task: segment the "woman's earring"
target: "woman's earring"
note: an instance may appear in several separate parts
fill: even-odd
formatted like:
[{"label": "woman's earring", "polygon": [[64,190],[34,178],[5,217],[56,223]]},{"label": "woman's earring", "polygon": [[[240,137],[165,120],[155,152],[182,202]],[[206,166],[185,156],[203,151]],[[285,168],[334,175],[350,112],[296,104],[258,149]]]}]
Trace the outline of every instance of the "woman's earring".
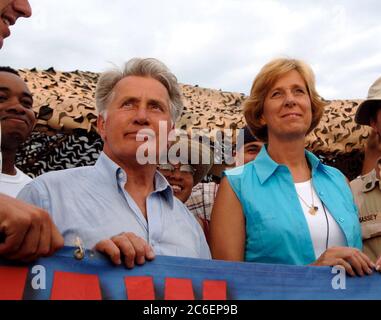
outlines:
[{"label": "woman's earring", "polygon": [[261,116],[260,120],[260,124],[264,126],[266,125],[266,122],[263,116]]}]

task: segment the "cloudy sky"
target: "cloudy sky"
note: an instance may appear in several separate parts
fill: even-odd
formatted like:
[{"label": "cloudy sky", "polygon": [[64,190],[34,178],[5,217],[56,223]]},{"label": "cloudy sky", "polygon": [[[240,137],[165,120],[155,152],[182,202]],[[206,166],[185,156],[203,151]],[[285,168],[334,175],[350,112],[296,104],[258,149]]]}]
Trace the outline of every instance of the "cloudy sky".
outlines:
[{"label": "cloudy sky", "polygon": [[155,57],[166,63],[182,83],[248,94],[253,79],[263,65],[271,59],[280,56],[296,57],[311,64],[316,74],[318,91],[325,99],[365,98],[369,87],[381,74],[381,1],[375,0],[207,0],[30,0],[34,15],[29,19],[20,19],[12,29],[12,37],[6,40],[0,55],[1,64],[19,68],[32,68],[45,69],[51,67],[61,71],[77,70],[100,72],[115,64],[119,65],[133,57]]}]

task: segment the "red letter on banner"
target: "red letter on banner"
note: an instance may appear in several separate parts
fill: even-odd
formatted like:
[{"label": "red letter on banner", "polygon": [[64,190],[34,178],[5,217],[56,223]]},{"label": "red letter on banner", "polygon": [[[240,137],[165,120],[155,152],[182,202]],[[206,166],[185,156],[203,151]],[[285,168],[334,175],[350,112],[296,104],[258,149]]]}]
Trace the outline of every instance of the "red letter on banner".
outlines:
[{"label": "red letter on banner", "polygon": [[132,277],[126,277],[125,280],[126,287],[128,300],[155,300],[155,297],[153,281],[152,277],[144,276],[136,276]]},{"label": "red letter on banner", "polygon": [[209,280],[205,280],[203,283],[203,300],[226,300],[227,298],[227,288],[226,281]]},{"label": "red letter on banner", "polygon": [[0,300],[22,300],[26,281],[28,272],[28,268],[12,267],[0,267]]},{"label": "red letter on banner", "polygon": [[80,274],[76,273],[62,272],[55,272],[54,277],[52,290],[51,295],[51,300],[100,300],[102,299],[98,276],[94,275]]},{"label": "red letter on banner", "polygon": [[190,279],[185,279],[167,278],[165,282],[165,295],[164,299],[167,300],[194,300],[194,295],[193,291],[192,282]]}]

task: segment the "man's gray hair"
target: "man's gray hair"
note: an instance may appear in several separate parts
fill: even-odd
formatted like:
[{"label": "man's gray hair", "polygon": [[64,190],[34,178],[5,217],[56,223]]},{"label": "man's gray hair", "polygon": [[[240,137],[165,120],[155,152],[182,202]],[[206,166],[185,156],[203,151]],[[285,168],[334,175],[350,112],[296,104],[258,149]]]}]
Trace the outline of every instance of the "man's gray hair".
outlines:
[{"label": "man's gray hair", "polygon": [[118,82],[124,78],[130,76],[150,77],[160,82],[167,89],[170,100],[170,109],[171,117],[174,123],[182,113],[183,107],[181,90],[174,74],[169,70],[167,66],[158,60],[153,58],[133,58],[126,63],[123,69],[116,68],[105,72],[100,75],[97,85],[95,93],[96,107],[99,114],[104,114],[106,111],[107,105],[113,92],[113,89]]}]

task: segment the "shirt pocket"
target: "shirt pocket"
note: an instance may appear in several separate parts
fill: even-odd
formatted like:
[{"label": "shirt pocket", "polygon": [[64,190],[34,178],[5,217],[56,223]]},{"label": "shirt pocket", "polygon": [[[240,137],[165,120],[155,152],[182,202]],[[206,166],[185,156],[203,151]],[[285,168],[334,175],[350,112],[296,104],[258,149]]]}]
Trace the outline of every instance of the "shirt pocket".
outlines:
[{"label": "shirt pocket", "polygon": [[378,218],[378,214],[377,217],[375,220],[366,221],[361,224],[362,238],[365,239],[370,239],[372,238],[381,236],[381,219],[376,219]]}]

